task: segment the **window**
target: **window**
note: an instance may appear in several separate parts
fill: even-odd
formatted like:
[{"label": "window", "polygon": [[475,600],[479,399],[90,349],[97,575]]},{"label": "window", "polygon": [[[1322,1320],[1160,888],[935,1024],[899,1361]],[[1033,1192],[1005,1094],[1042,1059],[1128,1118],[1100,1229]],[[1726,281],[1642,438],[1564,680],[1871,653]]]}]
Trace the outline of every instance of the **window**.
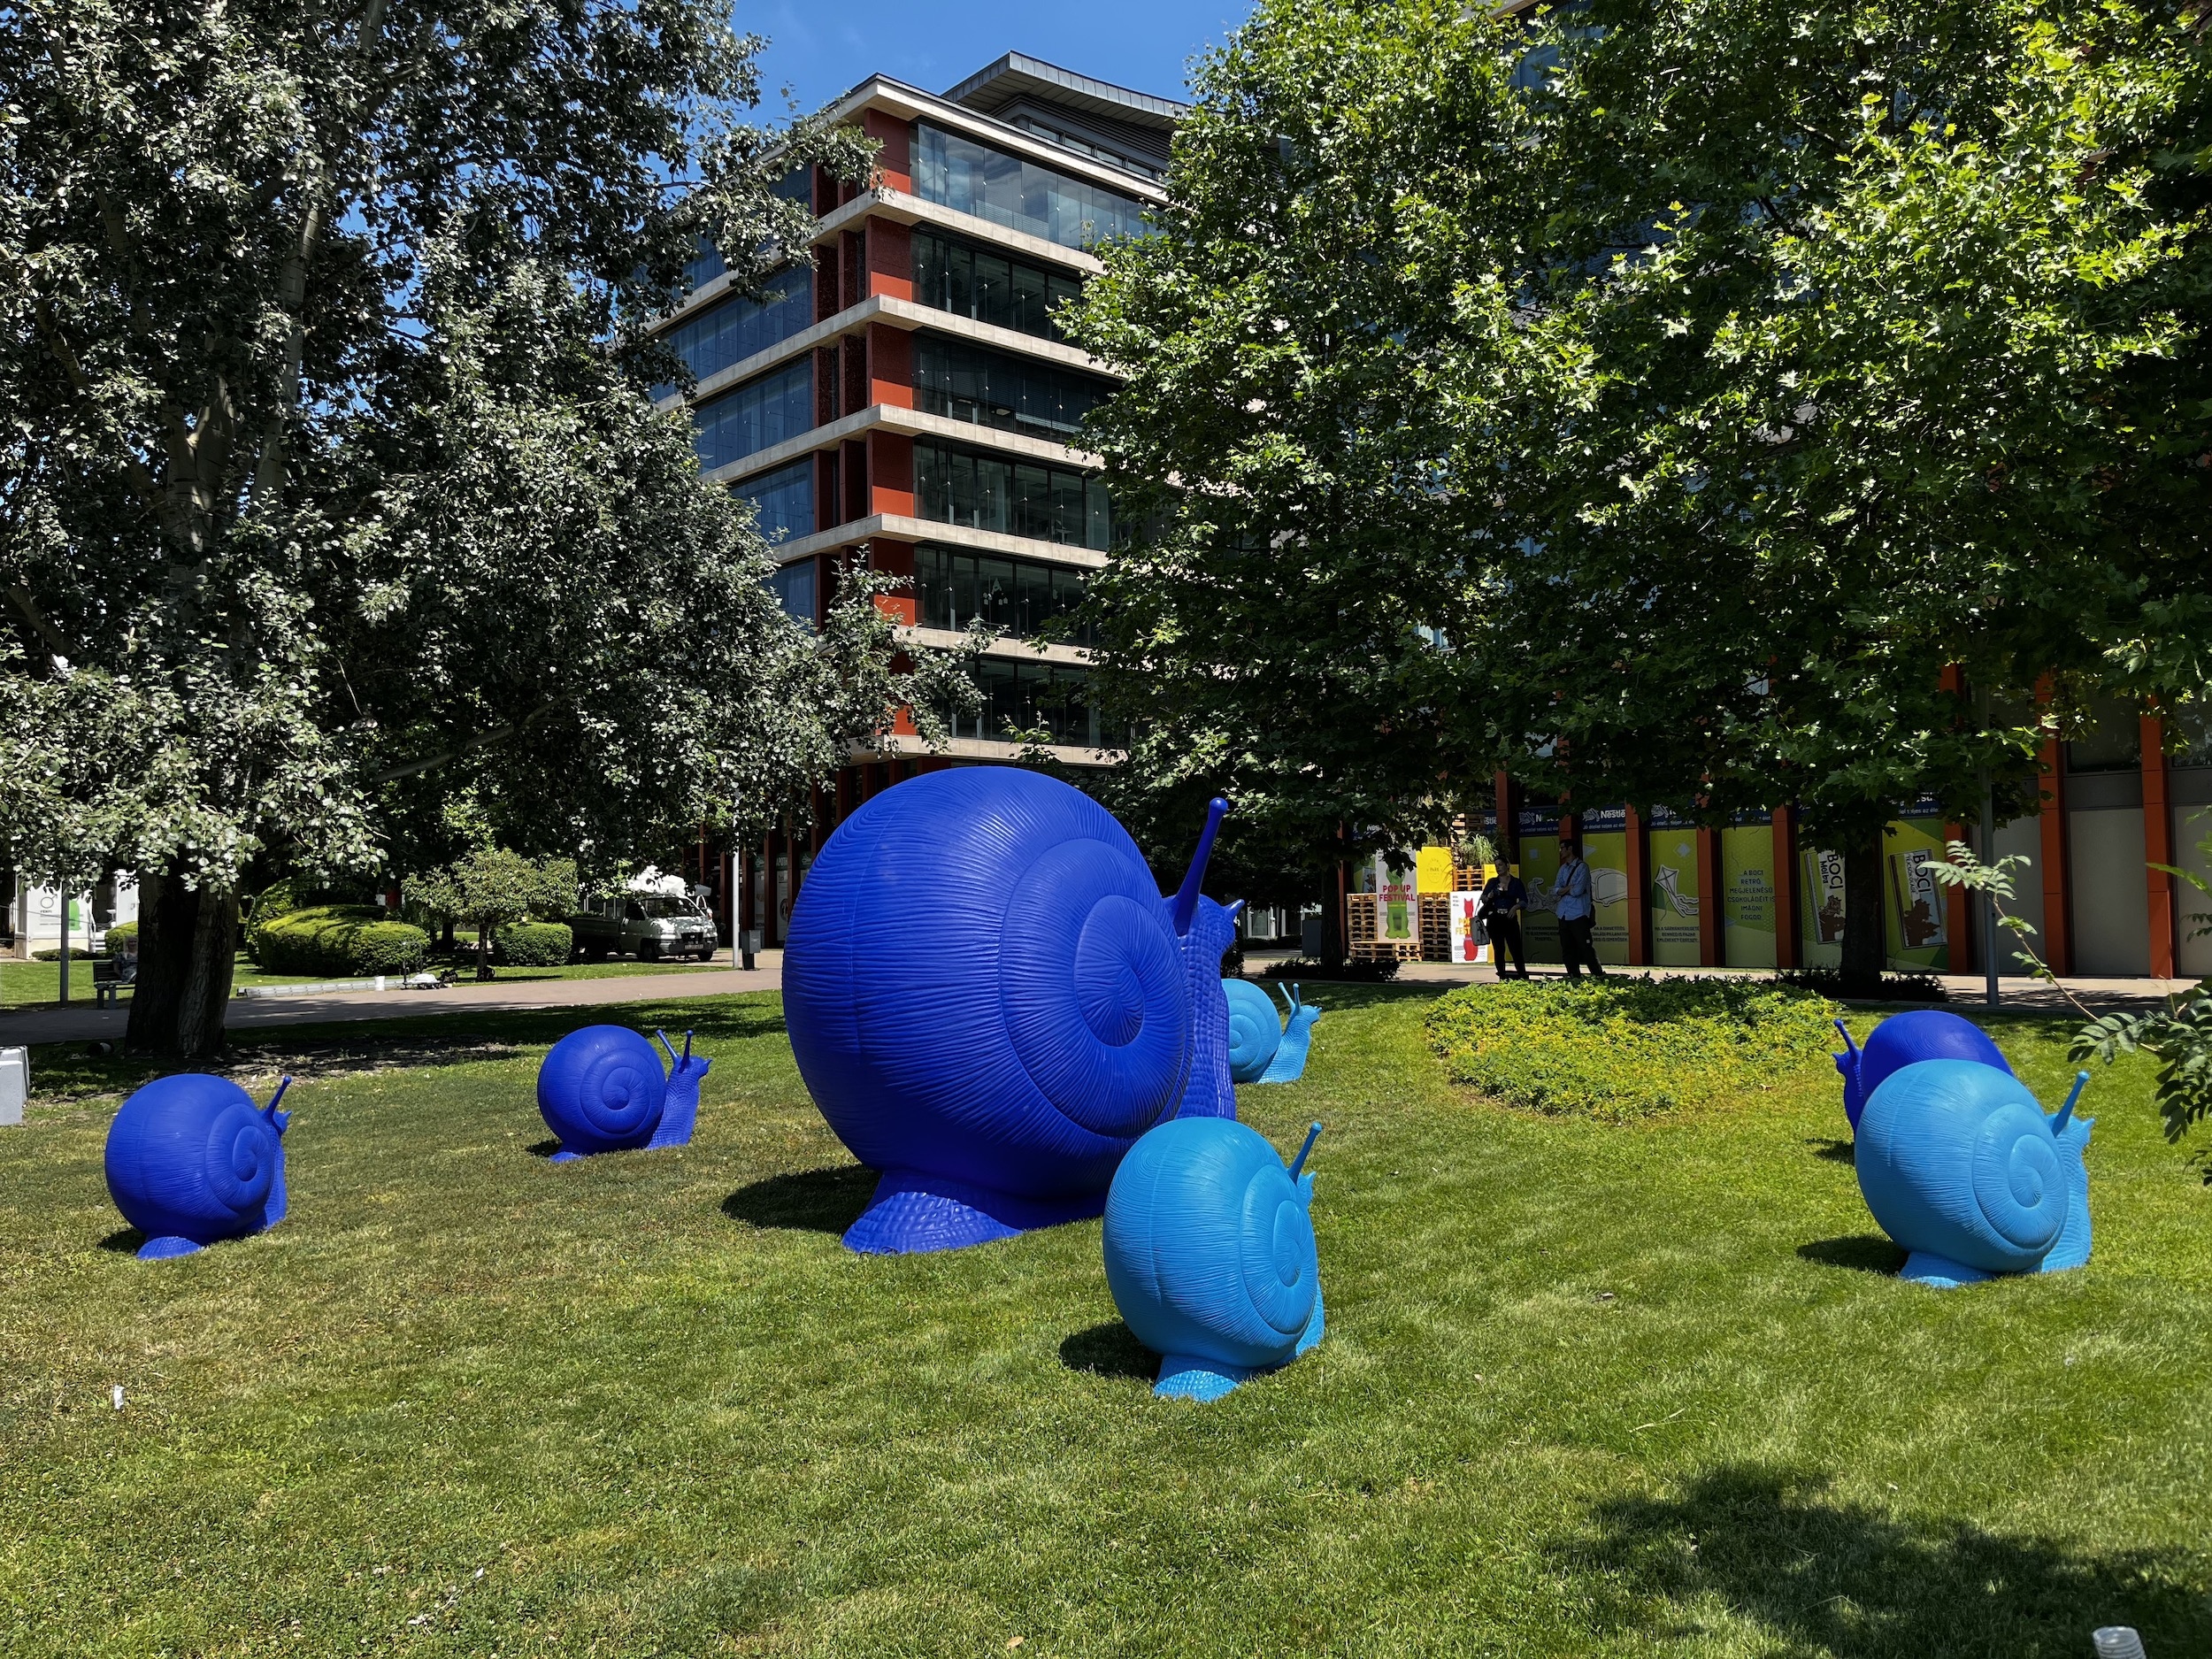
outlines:
[{"label": "window", "polygon": [[[702,235],[697,241],[697,252],[685,265],[689,289],[694,293],[728,269],[721,252]],[[812,175],[810,167],[799,167],[785,174],[773,188],[772,194],[781,199],[811,204]]]},{"label": "window", "polygon": [[1125,150],[1108,146],[1103,142],[1080,135],[1067,128],[1050,124],[1025,112],[1010,117],[1009,124],[1056,145],[1156,182],[1162,176],[1160,168],[1152,162],[1140,158]]},{"label": "window", "polygon": [[1137,201],[922,122],[917,124],[914,177],[920,198],[1071,248],[1087,248],[1102,240],[1141,234],[1143,207]]},{"label": "window", "polygon": [[787,613],[810,629],[816,626],[816,562],[810,557],[780,568],[769,580],[768,585]]},{"label": "window", "polygon": [[1103,716],[1090,702],[1087,671],[1057,664],[986,658],[977,664],[977,683],[983,695],[981,711],[972,714],[948,713],[948,725],[955,736],[1005,741],[1010,726],[1027,732],[1043,728],[1054,744],[1094,749],[1126,748],[1125,729]]},{"label": "window", "polygon": [[1102,480],[1072,469],[980,453],[941,442],[922,441],[914,445],[918,513],[924,518],[1104,551],[1110,550],[1112,528],[1110,502]]},{"label": "window", "polygon": [[803,357],[785,368],[752,380],[695,408],[695,443],[703,468],[710,470],[727,465],[809,430],[812,425],[812,365],[810,357]]},{"label": "window", "polygon": [[[812,325],[812,269],[797,265],[772,278],[762,298],[739,295],[719,303],[671,331],[664,339],[700,380],[800,332]],[[655,399],[666,396],[676,388],[671,383],[653,388]]]},{"label": "window", "polygon": [[2139,709],[2132,700],[2116,697],[2098,697],[2089,706],[2084,728],[2066,744],[2068,772],[2078,772],[2138,770],[2140,764],[2140,727]]},{"label": "window", "polygon": [[1081,372],[923,332],[915,337],[915,380],[918,405],[925,412],[1064,442],[1079,436],[1082,417],[1111,393],[1109,384]]},{"label": "window", "polygon": [[918,303],[971,319],[1055,341],[1062,337],[1051,319],[1053,311],[1080,297],[1082,283],[1072,276],[1016,260],[918,228],[912,238],[914,276]]},{"label": "window", "polygon": [[[1087,579],[1084,572],[923,543],[917,549],[915,585],[920,626],[943,629],[964,630],[978,615],[986,618],[998,634],[1019,638],[1032,637],[1054,619],[1071,614],[1082,603]],[[1087,628],[1060,636],[1069,643],[1093,644],[1093,632]]]},{"label": "window", "polygon": [[735,488],[733,493],[754,503],[759,532],[772,545],[796,536],[810,534],[816,529],[813,457],[804,457],[782,467],[752,477]]}]

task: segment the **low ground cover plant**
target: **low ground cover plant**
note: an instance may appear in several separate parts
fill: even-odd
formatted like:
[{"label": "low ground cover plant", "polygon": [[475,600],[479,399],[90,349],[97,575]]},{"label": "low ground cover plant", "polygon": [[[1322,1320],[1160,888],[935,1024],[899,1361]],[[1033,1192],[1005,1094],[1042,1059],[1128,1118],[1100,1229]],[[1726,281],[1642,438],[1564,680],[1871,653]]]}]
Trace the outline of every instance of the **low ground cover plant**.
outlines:
[{"label": "low ground cover plant", "polygon": [[1427,1018],[1426,1033],[1453,1079],[1529,1110],[1618,1121],[1640,1119],[1721,1094],[1775,1086],[1826,1064],[1834,1047],[1835,1003],[1806,990],[1736,979],[1633,979],[1617,975],[1594,984],[1548,981],[1467,987],[1440,998]]}]

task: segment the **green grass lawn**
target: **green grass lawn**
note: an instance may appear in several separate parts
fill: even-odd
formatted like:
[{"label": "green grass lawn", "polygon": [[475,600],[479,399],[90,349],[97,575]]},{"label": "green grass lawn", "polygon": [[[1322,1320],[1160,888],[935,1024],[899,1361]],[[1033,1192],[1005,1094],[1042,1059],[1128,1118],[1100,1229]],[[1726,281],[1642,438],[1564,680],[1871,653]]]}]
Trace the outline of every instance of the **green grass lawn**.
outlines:
[{"label": "green grass lawn", "polygon": [[[51,1006],[59,996],[60,963],[0,959],[0,1009]],[[620,977],[637,974],[697,972],[704,970],[701,964],[611,961],[541,968],[499,967],[495,971],[497,982]],[[242,953],[235,963],[234,987],[291,985],[322,982],[346,976],[328,976],[323,980],[296,973],[275,973],[260,971]],[[71,962],[71,1002],[92,1003],[94,997],[91,958],[77,957]],[[456,966],[465,982],[472,982],[473,957],[465,956],[449,963],[441,958],[433,967]],[[127,1002],[131,992],[125,987],[121,997]]]},{"label": "green grass lawn", "polygon": [[[0,1133],[0,1649],[9,1654],[1002,1654],[1041,1655],[2087,1655],[2093,1625],[2135,1624],[2155,1659],[2212,1651],[2212,1189],[2159,1135],[2140,1065],[2092,1086],[2096,1259],[2085,1271],[1939,1293],[1901,1283],[1856,1194],[1833,1077],[1625,1127],[1509,1112],[1451,1087],[1422,1045],[1423,991],[1331,987],[1305,1081],[1243,1092],[1245,1117],[1288,1150],[1310,1117],[1329,1125],[1313,1156],[1329,1339],[1310,1356],[1209,1407],[1160,1401],[1104,1286],[1096,1222],[934,1258],[860,1259],[836,1241],[871,1190],[805,1100],[772,995],[623,1010],[638,1025],[695,1025],[714,1062],[695,1146],[550,1166],[531,1090],[536,1058],[574,1016],[463,1016],[257,1037],[259,1059],[294,1064],[290,1218],[267,1235],[167,1264],[134,1263],[99,1171],[123,1065],[41,1050],[30,1126]],[[2056,1025],[2005,1024],[2007,1048],[2050,1104],[2070,1073]]]}]

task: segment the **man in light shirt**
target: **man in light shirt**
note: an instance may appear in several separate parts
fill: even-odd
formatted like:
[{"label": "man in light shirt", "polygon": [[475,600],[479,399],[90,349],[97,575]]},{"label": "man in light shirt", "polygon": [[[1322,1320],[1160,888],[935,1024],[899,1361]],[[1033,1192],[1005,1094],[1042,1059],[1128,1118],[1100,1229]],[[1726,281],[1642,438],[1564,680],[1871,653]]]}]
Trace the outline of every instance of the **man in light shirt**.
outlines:
[{"label": "man in light shirt", "polygon": [[1591,895],[1591,872],[1582,857],[1578,840],[1563,836],[1560,842],[1560,865],[1553,889],[1567,976],[1571,980],[1580,979],[1582,966],[1586,964],[1594,977],[1605,977],[1594,947],[1594,910]]}]

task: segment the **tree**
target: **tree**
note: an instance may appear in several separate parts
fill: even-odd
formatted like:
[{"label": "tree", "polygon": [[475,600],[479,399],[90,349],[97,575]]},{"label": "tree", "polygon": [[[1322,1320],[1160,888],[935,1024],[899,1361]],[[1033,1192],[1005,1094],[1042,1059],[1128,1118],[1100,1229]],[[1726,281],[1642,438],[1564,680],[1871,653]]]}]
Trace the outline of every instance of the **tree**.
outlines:
[{"label": "tree", "polygon": [[789,168],[821,162],[853,177],[867,165],[859,140],[808,121],[775,133],[738,120],[759,99],[755,50],[707,0],[443,10],[433,0],[357,0],[336,15],[278,4],[211,9],[141,0],[31,0],[0,34],[0,408],[7,411],[0,482],[0,695],[14,780],[0,787],[0,837],[34,875],[67,843],[140,872],[142,926],[132,1047],[201,1055],[220,1041],[241,883],[283,865],[339,872],[442,862],[460,849],[442,827],[451,797],[472,796],[503,844],[611,869],[683,823],[726,816],[735,791],[785,796],[909,700],[887,625],[847,603],[821,642],[786,621],[761,586],[770,565],[741,509],[699,480],[685,418],[654,411],[646,388],[681,371],[641,330],[678,296],[703,239],[749,280],[806,247],[807,215],[773,188]]},{"label": "tree", "polygon": [[435,916],[472,925],[476,930],[477,979],[487,981],[494,977],[490,961],[493,935],[497,929],[526,919],[560,920],[572,910],[578,893],[578,869],[572,859],[529,860],[503,848],[484,847],[472,851],[448,866],[409,877],[407,894]]}]

